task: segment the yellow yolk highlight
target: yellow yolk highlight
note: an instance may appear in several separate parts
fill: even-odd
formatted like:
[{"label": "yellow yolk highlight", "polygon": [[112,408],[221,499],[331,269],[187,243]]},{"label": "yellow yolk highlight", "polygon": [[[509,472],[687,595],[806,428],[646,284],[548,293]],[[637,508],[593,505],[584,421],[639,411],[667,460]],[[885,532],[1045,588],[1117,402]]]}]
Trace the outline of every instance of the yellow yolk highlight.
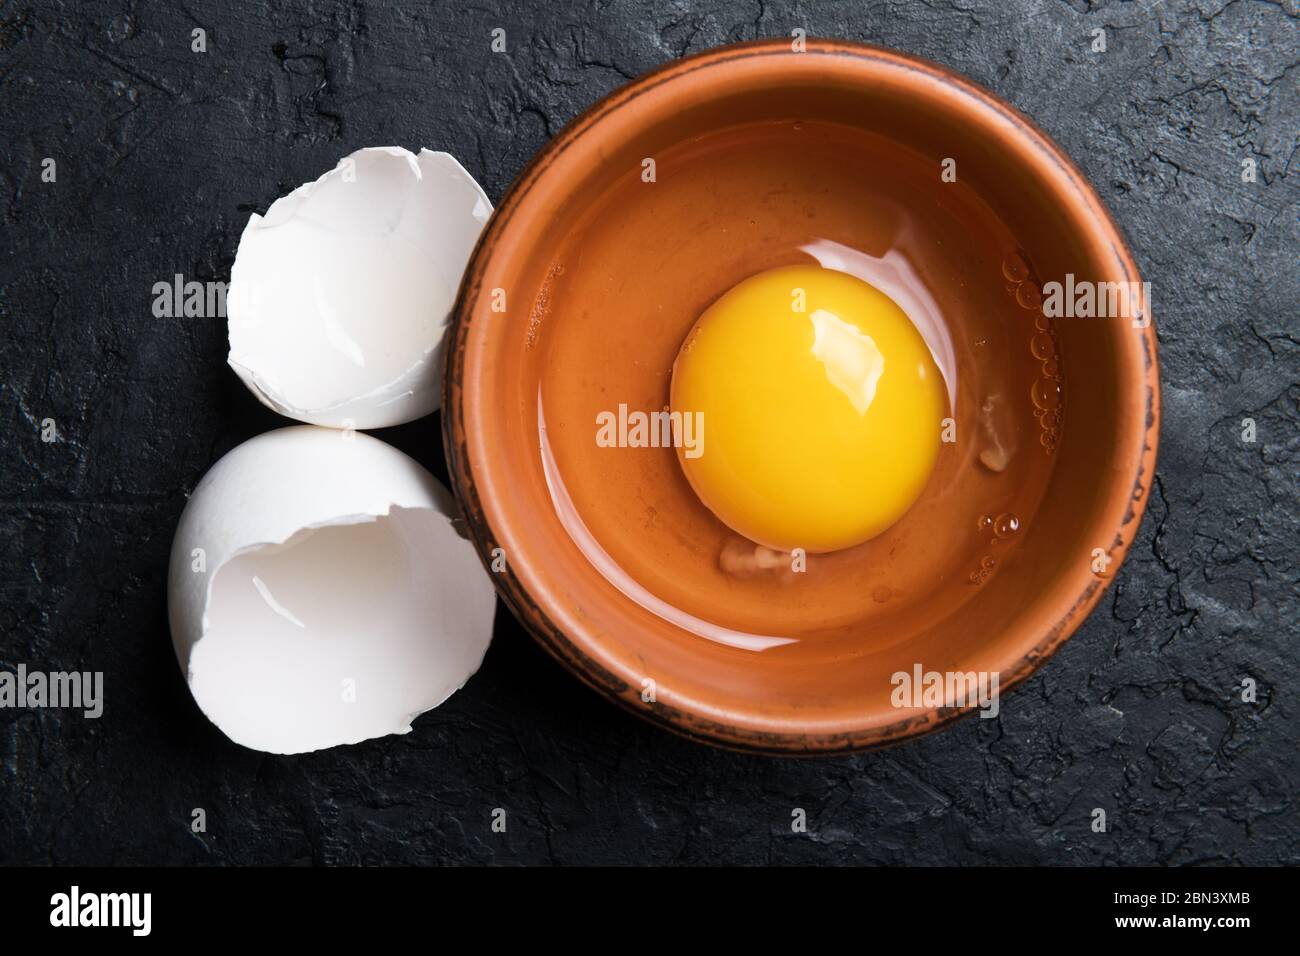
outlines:
[{"label": "yellow yolk highlight", "polygon": [[766,270],[735,285],[701,315],[681,348],[672,369],[671,410],[696,415],[703,425],[703,444],[689,457],[679,446],[678,458],[695,493],[721,521],[751,541],[786,551],[826,552],[849,547],[875,537],[903,516],[922,493],[936,461],[947,404],[944,381],[923,337],[901,308],[885,294],[856,277],[812,264]]}]

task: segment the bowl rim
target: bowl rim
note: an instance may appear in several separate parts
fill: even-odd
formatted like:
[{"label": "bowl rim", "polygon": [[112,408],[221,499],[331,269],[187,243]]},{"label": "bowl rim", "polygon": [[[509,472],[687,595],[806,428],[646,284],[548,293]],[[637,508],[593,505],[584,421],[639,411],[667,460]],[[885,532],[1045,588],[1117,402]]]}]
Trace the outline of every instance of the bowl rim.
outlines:
[{"label": "bowl rim", "polygon": [[[1122,234],[1100,197],[1063,149],[1025,115],[992,92],[947,67],[910,54],[856,41],[807,37],[804,50],[795,54],[790,38],[761,39],[720,46],[660,65],[607,94],[574,118],[537,151],[509,187],[478,240],[463,277],[446,336],[442,428],[449,477],[470,536],[502,599],[519,622],[552,656],[586,684],[647,721],[692,740],[741,752],[790,756],[823,756],[879,749],[931,733],[972,712],[976,706],[928,708],[923,714],[850,732],[830,733],[764,730],[735,726],[662,701],[649,708],[640,702],[640,689],[590,656],[571,639],[521,583],[508,561],[503,570],[492,571],[492,552],[496,538],[474,480],[468,446],[464,381],[466,347],[489,258],[517,208],[552,161],[598,120],[654,88],[700,70],[724,67],[731,62],[766,56],[846,57],[862,62],[866,68],[917,72],[947,88],[945,94],[966,99],[972,112],[1007,122],[1020,142],[1033,148],[1054,193],[1072,196],[1094,229],[1091,238],[1105,244],[1127,281],[1141,283],[1139,272]],[[1013,670],[999,673],[1000,694],[1010,690],[1035,672],[1073,634],[1099,602],[1134,542],[1154,477],[1161,417],[1156,328],[1151,320],[1141,332],[1139,380],[1145,398],[1139,408],[1120,402],[1121,419],[1135,419],[1142,435],[1131,486],[1115,480],[1106,487],[1106,506],[1121,494],[1128,500],[1119,527],[1106,526],[1095,540],[1114,542],[1107,551],[1112,560],[1105,578],[1094,575],[1055,622],[1019,655]],[[1124,352],[1133,365],[1137,345]]]}]

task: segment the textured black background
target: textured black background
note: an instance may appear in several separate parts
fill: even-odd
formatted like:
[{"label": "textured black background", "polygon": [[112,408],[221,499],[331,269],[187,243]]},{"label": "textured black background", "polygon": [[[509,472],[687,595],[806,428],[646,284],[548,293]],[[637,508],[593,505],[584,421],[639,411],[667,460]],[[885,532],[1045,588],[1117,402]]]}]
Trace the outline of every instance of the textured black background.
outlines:
[{"label": "textured black background", "polygon": [[[105,671],[107,708],[98,722],[64,711],[0,711],[0,860],[7,862],[531,862],[1300,863],[1297,623],[1297,130],[1300,114],[1297,2],[1089,3],[1056,0],[877,2],[319,3],[315,5],[7,3],[0,9],[0,188],[4,203],[0,383],[0,665]],[[502,610],[484,669],[445,706],[417,720],[413,734],[297,758],[270,757],[233,746],[197,712],[175,664],[165,622],[164,575],[171,535],[188,490],[225,450],[284,421],[261,408],[227,368],[224,319],[154,319],[151,286],[174,275],[226,280],[246,217],[365,144],[449,149],[496,199],[545,138],[601,95],[653,65],[727,41],[788,34],[793,27],[917,52],[967,73],[1031,115],[1074,156],[1118,217],[1155,292],[1166,408],[1158,475],[1138,544],[1093,617],[1040,673],[1004,701],[999,720],[972,720],[888,752],[831,760],[785,761],[720,753],[655,730],[591,694],[543,654]],[[443,474],[437,420],[377,433]],[[1258,703],[1242,703],[1238,686],[1248,675],[1259,683]],[[490,30],[507,30],[508,55],[489,53]],[[809,833],[791,833],[791,808],[807,809]],[[491,833],[492,808],[509,810],[508,833]],[[190,833],[193,807],[206,808],[208,833]],[[57,159],[57,183],[40,182],[42,158]],[[1090,832],[1094,807],[1107,809],[1109,832]],[[56,420],[61,440],[41,443],[40,421]],[[1258,443],[1239,440],[1244,416],[1258,422]],[[1090,51],[1093,28],[1108,29],[1107,53]],[[207,30],[208,52],[190,52],[193,28]],[[1257,160],[1258,182],[1241,182],[1241,160]]]}]

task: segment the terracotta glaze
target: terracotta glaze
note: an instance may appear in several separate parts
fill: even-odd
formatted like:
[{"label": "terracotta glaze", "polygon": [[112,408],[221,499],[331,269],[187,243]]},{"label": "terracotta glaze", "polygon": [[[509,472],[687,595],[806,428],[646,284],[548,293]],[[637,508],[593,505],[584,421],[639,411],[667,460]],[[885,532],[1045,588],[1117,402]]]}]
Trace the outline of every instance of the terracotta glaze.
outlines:
[{"label": "terracotta glaze", "polygon": [[[611,94],[565,127],[524,170],[490,219],[464,277],[448,342],[443,423],[450,476],[470,533],[507,605],[545,648],[588,684],[652,722],[706,743],[775,754],[825,754],[882,746],[930,731],[976,708],[974,700],[899,700],[900,674],[996,674],[999,692],[1023,680],[1066,640],[1095,606],[1134,539],[1152,480],[1160,419],[1156,339],[1145,297],[1129,313],[1105,318],[1045,315],[1042,298],[1053,281],[1143,289],[1130,253],[1101,201],[1065,154],[1013,107],[942,67],[891,51],[843,41],[808,41],[804,52],[775,39],[721,48],[666,65]],[[726,528],[694,494],[673,447],[605,447],[597,437],[600,417],[666,408],[674,360],[697,318],[735,283],[766,270],[806,262],[853,274],[889,295],[914,322],[942,373],[952,422],[924,493],[901,519],[869,542],[802,557],[760,548]]]}]

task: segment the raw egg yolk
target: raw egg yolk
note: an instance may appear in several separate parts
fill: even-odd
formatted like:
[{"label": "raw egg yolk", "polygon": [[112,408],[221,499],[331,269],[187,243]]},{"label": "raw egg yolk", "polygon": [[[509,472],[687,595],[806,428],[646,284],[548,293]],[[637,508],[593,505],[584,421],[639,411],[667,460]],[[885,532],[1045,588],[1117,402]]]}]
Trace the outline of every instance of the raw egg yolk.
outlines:
[{"label": "raw egg yolk", "polygon": [[694,415],[699,425],[694,449],[678,447],[678,458],[695,493],[722,522],[752,541],[786,551],[825,552],[850,547],[874,537],[896,522],[920,496],[936,461],[947,402],[945,384],[923,337],[902,309],[884,293],[856,277],[810,264],[772,269],[743,280],[716,300],[700,317],[680,349],[672,370],[671,411]]}]

